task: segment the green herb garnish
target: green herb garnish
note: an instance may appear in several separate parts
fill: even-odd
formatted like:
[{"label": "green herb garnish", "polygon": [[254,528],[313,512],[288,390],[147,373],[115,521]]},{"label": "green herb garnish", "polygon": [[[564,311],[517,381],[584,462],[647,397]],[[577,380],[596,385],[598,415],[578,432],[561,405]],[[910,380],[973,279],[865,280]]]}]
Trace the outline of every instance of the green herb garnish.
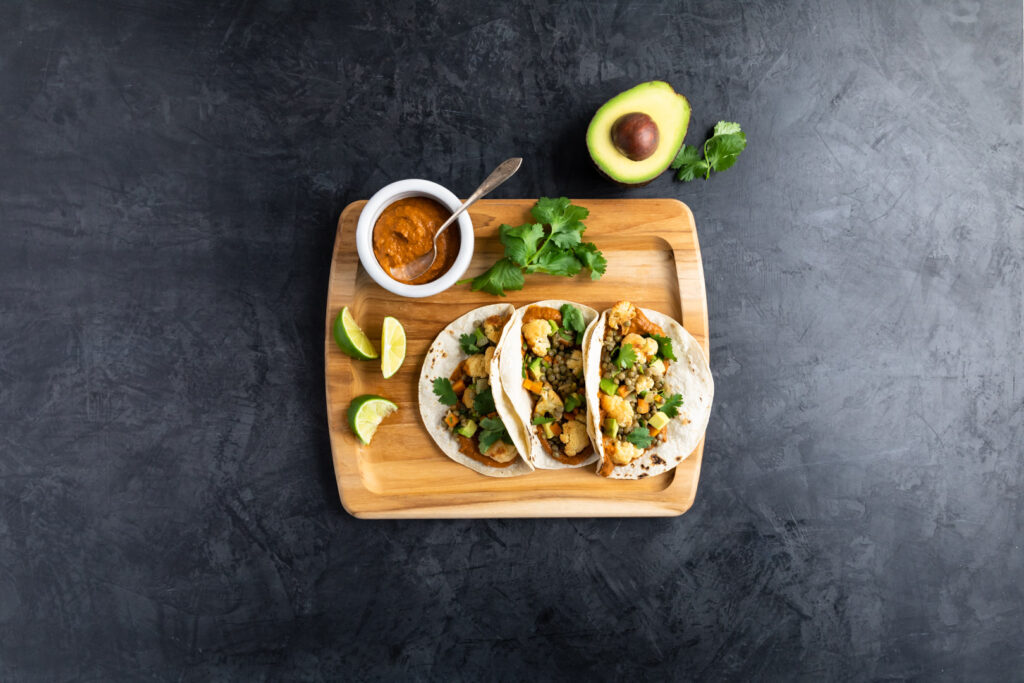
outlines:
[{"label": "green herb garnish", "polygon": [[555,421],[555,417],[535,416],[530,420],[533,425],[540,425],[547,424],[551,423]]},{"label": "green herb garnish", "polygon": [[683,397],[677,393],[668,397],[665,401],[658,409],[670,418],[675,418],[678,414],[678,409],[683,403]]},{"label": "green herb garnish", "polygon": [[475,396],[473,408],[476,413],[482,416],[489,415],[495,411],[495,404],[492,390],[490,387]]},{"label": "green herb garnish", "polygon": [[500,419],[488,417],[480,421],[479,446],[481,452],[486,454],[490,447],[499,440],[504,440],[507,444],[512,442],[503,423]]},{"label": "green herb garnish", "polygon": [[620,348],[615,360],[616,366],[621,369],[626,369],[632,367],[636,361],[636,355],[631,344],[623,344]]},{"label": "green herb garnish", "polygon": [[560,308],[562,319],[562,325],[567,330],[575,332],[576,343],[579,344],[582,340],[582,336],[586,326],[581,312],[576,307],[569,304],[563,304]]},{"label": "green herb garnish", "polygon": [[451,406],[456,404],[458,400],[451,383],[447,378],[440,377],[433,380],[433,391],[438,397],[440,402],[445,405]]},{"label": "green herb garnish", "polygon": [[715,126],[712,137],[705,141],[703,148],[704,159],[700,159],[700,151],[696,146],[682,145],[670,167],[676,170],[676,179],[683,181],[690,181],[702,176],[707,181],[712,170],[719,172],[727,170],[734,164],[738,156],[746,148],[746,136],[737,123],[721,121]]},{"label": "green herb garnish", "polygon": [[474,334],[462,334],[459,339],[460,348],[466,355],[473,355],[479,352],[479,349],[476,344],[476,338]]},{"label": "green herb garnish", "polygon": [[657,355],[664,360],[676,361],[677,359],[674,352],[671,338],[655,334],[650,336],[657,341],[659,347]]},{"label": "green herb garnish", "polygon": [[633,430],[624,436],[624,440],[642,449],[645,449],[650,446],[653,441],[653,439],[647,429],[642,427],[638,427]]},{"label": "green herb garnish", "polygon": [[590,270],[592,279],[598,279],[606,270],[606,260],[594,244],[581,241],[586,226],[581,221],[589,215],[588,209],[574,205],[565,196],[556,199],[541,197],[531,212],[537,223],[529,223],[515,227],[503,224],[499,228],[499,238],[505,249],[505,256],[483,273],[471,280],[472,291],[483,291],[503,297],[506,291],[523,289],[525,273],[541,273],[559,276],[574,276],[585,268]]}]

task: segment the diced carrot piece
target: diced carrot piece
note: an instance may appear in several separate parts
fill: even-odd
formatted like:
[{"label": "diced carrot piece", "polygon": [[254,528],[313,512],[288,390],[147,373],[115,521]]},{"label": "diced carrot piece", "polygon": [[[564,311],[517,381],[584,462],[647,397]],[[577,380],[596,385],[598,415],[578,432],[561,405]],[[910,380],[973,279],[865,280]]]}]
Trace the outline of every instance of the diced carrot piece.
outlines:
[{"label": "diced carrot piece", "polygon": [[458,417],[452,412],[448,412],[444,419],[445,424],[451,429],[458,423]]},{"label": "diced carrot piece", "polygon": [[642,414],[647,412],[649,409],[649,405],[647,401],[643,398],[639,398],[637,402],[637,411]]},{"label": "diced carrot piece", "polygon": [[562,428],[558,422],[552,422],[550,425],[551,430],[554,435],[558,435],[562,433]]},{"label": "diced carrot piece", "polygon": [[544,361],[546,361],[549,365],[554,363],[552,362],[554,362],[553,356],[549,355],[544,357]]},{"label": "diced carrot piece", "polygon": [[466,388],[465,382],[461,379],[457,380],[452,386],[454,392],[458,395],[462,394]]},{"label": "diced carrot piece", "polygon": [[649,433],[651,437],[656,437],[661,431],[661,429],[649,428]]},{"label": "diced carrot piece", "polygon": [[619,385],[617,392],[620,397],[625,398],[630,392],[629,388],[625,385]]},{"label": "diced carrot piece", "polygon": [[529,391],[536,394],[540,395],[543,390],[543,384],[539,381],[532,380],[528,379],[523,379],[523,387]]}]

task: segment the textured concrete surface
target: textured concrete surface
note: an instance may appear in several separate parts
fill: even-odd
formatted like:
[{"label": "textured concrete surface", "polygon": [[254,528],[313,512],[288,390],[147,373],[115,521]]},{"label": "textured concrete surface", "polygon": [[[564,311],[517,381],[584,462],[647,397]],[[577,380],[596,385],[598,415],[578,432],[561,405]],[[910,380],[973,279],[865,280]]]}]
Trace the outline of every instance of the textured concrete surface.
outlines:
[{"label": "textured concrete surface", "polygon": [[[1024,680],[1024,352],[1024,218],[1021,5],[1013,2],[478,3],[56,2],[0,2],[0,677],[4,680],[398,679],[402,680],[595,679]],[[674,520],[362,522],[345,515],[336,498],[326,430],[322,374],[322,315],[335,220],[343,206],[398,178],[422,175],[467,194],[497,160],[525,156],[524,169],[495,196],[676,197],[690,204],[698,220],[708,286],[716,394],[700,491],[691,513]],[[706,183],[678,184],[666,176],[639,190],[621,191],[592,172],[582,142],[588,116],[608,96],[651,77],[669,79],[694,105],[693,143],[721,117],[742,122],[751,144],[734,168]]]}]

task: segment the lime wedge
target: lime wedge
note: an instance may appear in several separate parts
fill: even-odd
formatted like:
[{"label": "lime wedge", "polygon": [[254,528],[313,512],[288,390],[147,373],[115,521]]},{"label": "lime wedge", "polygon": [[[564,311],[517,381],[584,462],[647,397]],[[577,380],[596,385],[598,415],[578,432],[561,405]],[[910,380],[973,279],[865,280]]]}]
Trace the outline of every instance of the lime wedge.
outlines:
[{"label": "lime wedge", "polygon": [[406,336],[404,328],[398,320],[389,316],[384,318],[382,327],[381,350],[381,367],[384,378],[390,378],[400,367],[405,359],[406,349]]},{"label": "lime wedge", "polygon": [[354,399],[348,408],[347,415],[351,429],[363,444],[369,444],[378,427],[384,418],[393,413],[398,409],[397,405],[391,401],[382,397],[374,395],[363,395]]},{"label": "lime wedge", "polygon": [[334,323],[333,332],[335,340],[343,352],[352,357],[363,360],[369,360],[378,358],[378,354],[369,339],[356,323],[346,305],[340,312]]}]

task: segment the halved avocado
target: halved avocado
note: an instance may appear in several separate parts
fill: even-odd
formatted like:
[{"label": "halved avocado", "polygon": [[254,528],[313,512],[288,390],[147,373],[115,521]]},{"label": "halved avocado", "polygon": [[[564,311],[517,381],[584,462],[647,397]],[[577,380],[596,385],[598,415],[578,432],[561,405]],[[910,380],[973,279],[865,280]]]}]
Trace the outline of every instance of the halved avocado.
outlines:
[{"label": "halved avocado", "polygon": [[591,157],[600,171],[614,181],[628,185],[644,185],[666,170],[674,159],[682,145],[688,126],[691,109],[687,99],[663,81],[652,81],[638,85],[615,96],[599,108],[592,119],[587,132],[587,144]]}]

